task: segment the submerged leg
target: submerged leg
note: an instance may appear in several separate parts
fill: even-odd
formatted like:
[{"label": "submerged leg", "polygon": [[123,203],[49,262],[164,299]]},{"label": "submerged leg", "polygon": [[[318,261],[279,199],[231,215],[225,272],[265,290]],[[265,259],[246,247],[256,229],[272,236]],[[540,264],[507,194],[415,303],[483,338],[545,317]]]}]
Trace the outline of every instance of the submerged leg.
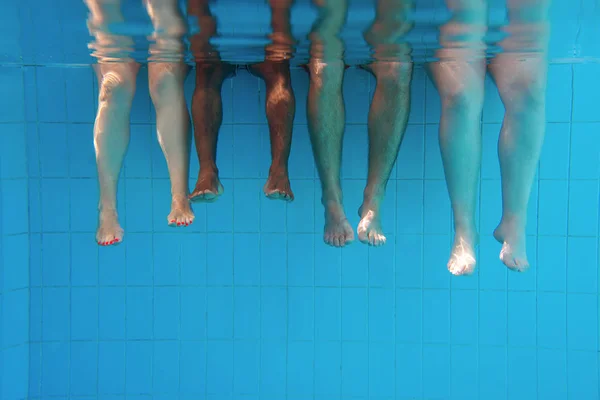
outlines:
[{"label": "submerged leg", "polygon": [[[523,271],[529,267],[526,251],[526,235],[527,211],[530,194],[539,160],[545,132],[545,104],[547,69],[546,53],[547,27],[545,21],[545,10],[547,5],[545,1],[532,0],[524,3],[520,3],[518,7],[530,8],[520,16],[522,10],[513,10],[512,21],[508,29],[514,31],[512,36],[503,43],[504,50],[513,50],[497,55],[489,67],[505,107],[505,113],[498,146],[498,151],[501,170],[503,207],[502,219],[493,236],[502,244],[500,258],[507,267],[516,271]],[[524,42],[528,43],[527,53],[517,47]],[[527,20],[537,15],[536,21]]]},{"label": "submerged leg", "polygon": [[272,161],[268,178],[263,190],[266,196],[272,199],[280,199],[293,202],[294,195],[291,189],[288,172],[288,166],[292,137],[292,130],[295,113],[295,99],[292,87],[289,64],[288,60],[276,61],[266,60],[262,63],[253,65],[249,69],[264,80],[266,85],[266,111],[270,135]]},{"label": "submerged leg", "polygon": [[95,40],[90,46],[94,51],[92,55],[98,59],[98,64],[94,65],[99,85],[98,107],[94,127],[94,141],[100,194],[99,205],[99,221],[96,236],[99,245],[110,245],[120,243],[123,239],[123,230],[119,224],[117,212],[117,193],[118,179],[129,142],[130,132],[130,115],[139,65],[130,58],[133,41],[131,37],[111,33],[111,27],[124,21],[120,0],[84,0],[89,10],[88,27]]},{"label": "submerged leg", "polygon": [[94,68],[97,74],[100,88],[97,114],[94,126],[94,142],[100,191],[99,212],[99,224],[96,235],[97,243],[103,245],[111,245],[121,242],[123,238],[123,230],[119,224],[117,212],[117,191],[118,179],[129,142],[130,134],[130,116],[132,101],[134,96],[136,76],[140,66],[132,62],[118,63],[96,64]]},{"label": "submerged leg", "polygon": [[428,65],[428,71],[440,95],[442,108],[439,129],[439,140],[446,181],[452,208],[455,235],[447,267],[453,275],[468,275],[474,272],[476,261],[475,249],[479,240],[475,218],[482,150],[482,141],[480,127],[484,96],[485,60],[485,43],[483,39],[486,31],[487,6],[485,0],[447,0],[447,5],[453,12],[453,18],[440,28],[440,40],[442,47],[437,53],[439,60]]},{"label": "submerged leg", "polygon": [[221,90],[223,82],[227,77],[233,73],[233,67],[218,61],[213,62],[196,64],[196,85],[192,101],[192,116],[194,127],[195,144],[200,166],[197,181],[194,189],[190,196],[191,201],[213,201],[223,193],[223,187],[219,179],[216,161],[217,141],[219,131],[223,117]]},{"label": "submerged leg", "polygon": [[319,15],[311,30],[310,37],[310,60],[306,68],[310,77],[307,107],[308,128],[313,151],[322,189],[322,203],[325,209],[325,223],[324,242],[332,246],[341,247],[353,241],[354,233],[346,217],[343,205],[340,173],[345,119],[345,111],[342,88],[345,65],[343,58],[344,45],[339,36],[347,16],[348,0],[312,0],[318,8]]},{"label": "submerged leg", "polygon": [[327,62],[312,59],[308,67],[310,75],[310,81],[307,110],[308,114],[308,126],[315,159],[321,183],[323,196],[322,201],[325,208],[325,226],[324,241],[333,246],[343,246],[354,239],[354,233],[346,217],[343,206],[340,174],[345,113],[342,92],[342,83],[345,66],[342,60]]},{"label": "submerged leg", "polygon": [[369,112],[368,123],[369,145],[369,160],[367,184],[364,191],[363,202],[358,212],[361,219],[357,229],[358,237],[361,242],[374,246],[382,245],[386,242],[381,223],[381,205],[383,201],[388,180],[396,160],[408,120],[410,105],[410,85],[412,74],[412,65],[409,45],[400,39],[413,27],[406,16],[413,5],[411,0],[377,0],[376,5],[376,15],[373,23],[364,33],[365,39],[372,49],[374,61],[370,64],[362,67],[372,73],[376,79],[376,86]]},{"label": "submerged leg", "polygon": [[176,63],[158,62],[149,64],[149,78],[150,94],[156,110],[157,130],[158,139],[166,159],[171,185],[171,192],[172,198],[171,211],[167,218],[168,224],[172,226],[187,226],[193,222],[194,217],[188,198],[189,164],[191,137],[189,117],[183,91],[184,82],[188,72],[188,66],[181,62]]},{"label": "submerged leg", "polygon": [[264,62],[249,66],[250,72],[264,80],[266,87],[266,113],[269,126],[272,161],[267,181],[263,189],[266,196],[272,199],[281,199],[287,201],[293,201],[294,197],[289,181],[288,166],[292,137],[293,122],[295,115],[295,98],[291,83],[289,60],[293,53],[294,40],[291,33],[290,14],[292,0],[270,0],[272,33],[270,37],[273,42],[265,47],[265,58]]},{"label": "submerged leg", "polygon": [[210,9],[209,0],[188,0],[188,13],[197,19],[201,30],[191,38],[191,48],[196,64],[195,79],[196,84],[192,100],[192,119],[194,127],[195,145],[200,167],[195,187],[189,197],[193,201],[215,201],[223,192],[223,187],[219,179],[216,158],[218,133],[222,123],[223,111],[221,91],[224,80],[233,75],[235,68],[228,64],[221,62],[219,52],[211,45],[210,40],[217,32],[217,22]]},{"label": "submerged leg", "polygon": [[484,65],[482,61],[471,62],[464,60],[446,60],[429,64],[430,72],[441,97],[442,109],[439,131],[439,140],[447,186],[453,211],[455,236],[450,258],[447,265],[450,272],[455,275],[467,275],[473,272],[476,264],[475,249],[478,243],[478,236],[475,220],[482,147],[480,122],[483,103],[484,81]]},{"label": "submerged leg", "polygon": [[153,24],[154,29],[153,42],[150,47],[149,78],[150,95],[156,110],[157,134],[159,142],[165,156],[170,177],[172,198],[171,211],[167,217],[168,224],[172,226],[187,226],[193,222],[194,216],[188,199],[189,163],[191,140],[189,116],[185,100],[183,87],[189,68],[183,61],[183,43],[182,38],[187,28],[183,17],[180,12],[177,0],[145,0],[146,8]]},{"label": "submerged leg", "polygon": [[376,61],[367,67],[376,78],[377,83],[370,109],[368,122],[369,140],[369,163],[367,184],[365,188],[363,202],[359,210],[360,222],[357,229],[358,237],[361,242],[376,246],[384,244],[386,240],[381,227],[381,220],[380,207],[384,197],[387,183],[397,157],[400,145],[407,125],[410,103],[410,84],[412,72],[412,62],[384,62]]}]

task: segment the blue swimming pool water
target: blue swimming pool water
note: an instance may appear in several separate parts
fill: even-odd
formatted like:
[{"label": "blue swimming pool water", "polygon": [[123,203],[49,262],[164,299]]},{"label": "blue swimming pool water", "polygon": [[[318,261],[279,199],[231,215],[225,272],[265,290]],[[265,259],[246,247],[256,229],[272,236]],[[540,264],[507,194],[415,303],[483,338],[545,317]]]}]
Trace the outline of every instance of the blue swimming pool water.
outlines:
[{"label": "blue swimming pool water", "polygon": [[[261,191],[268,168],[269,149],[262,82],[242,70],[223,87],[224,119],[219,145],[219,163],[226,194],[214,204],[195,205],[196,221],[186,229],[169,228],[165,222],[170,200],[166,166],[154,133],[154,111],[149,100],[146,69],[139,74],[132,116],[132,138],[119,189],[119,210],[126,233],[123,245],[99,249],[94,240],[98,191],[92,137],[97,94],[96,78],[88,65],[71,66],[87,58],[86,40],[73,34],[80,21],[65,19],[60,36],[50,33],[45,40],[23,15],[50,29],[52,14],[37,14],[0,2],[8,11],[1,20],[21,30],[0,40],[3,60],[0,77],[0,399],[140,400],[145,399],[275,400],[542,399],[599,399],[600,252],[599,219],[600,153],[600,64],[580,62],[586,51],[573,64],[555,63],[549,69],[547,135],[529,208],[528,250],[532,268],[524,274],[509,273],[497,258],[500,248],[491,235],[500,217],[500,185],[495,143],[504,111],[494,86],[488,78],[482,124],[484,143],[478,222],[482,236],[477,274],[468,278],[452,278],[445,266],[451,242],[451,216],[437,140],[440,107],[437,93],[421,67],[415,69],[409,127],[386,194],[384,227],[389,243],[377,249],[355,243],[341,251],[323,245],[320,188],[310,149],[305,110],[308,76],[299,68],[292,73],[297,106],[290,170],[296,201],[290,205],[266,200]],[[344,87],[347,121],[342,170],[346,209],[355,228],[366,175],[367,113],[375,82],[365,71],[347,69]],[[188,101],[194,86],[192,74],[186,82]],[[559,32],[557,40],[575,44]],[[191,171],[198,169],[193,155]]]}]

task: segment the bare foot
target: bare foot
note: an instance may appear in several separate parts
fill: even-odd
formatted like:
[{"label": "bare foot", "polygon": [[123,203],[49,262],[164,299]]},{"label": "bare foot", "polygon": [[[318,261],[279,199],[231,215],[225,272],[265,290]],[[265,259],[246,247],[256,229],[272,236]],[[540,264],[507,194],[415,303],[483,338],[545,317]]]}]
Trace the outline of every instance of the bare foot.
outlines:
[{"label": "bare foot", "polygon": [[335,247],[342,247],[354,240],[354,233],[346,217],[341,204],[335,205],[327,205],[325,213],[325,224],[324,241],[325,243]]},{"label": "bare foot", "polygon": [[104,211],[100,211],[99,216],[99,224],[96,235],[96,240],[99,245],[106,246],[122,243],[124,232],[118,221],[118,216],[116,210],[106,210]]},{"label": "bare foot", "polygon": [[456,231],[450,257],[447,266],[449,272],[456,276],[470,275],[474,272],[476,264],[476,259],[475,248],[478,243],[478,236],[474,229],[469,231]]},{"label": "bare foot", "polygon": [[502,244],[502,248],[499,257],[502,262],[510,269],[517,272],[523,272],[529,268],[529,264],[526,252],[526,235],[524,227],[520,228],[513,224],[501,222],[494,232],[494,236],[497,241]]},{"label": "bare foot", "polygon": [[193,223],[195,217],[190,205],[190,201],[184,196],[179,195],[173,196],[171,207],[171,211],[167,218],[169,226],[187,226]]},{"label": "bare foot", "polygon": [[358,225],[357,231],[359,240],[363,243],[373,246],[380,246],[386,243],[386,238],[383,234],[381,226],[380,214],[376,207],[365,207],[364,205],[359,208],[359,215],[361,219]]},{"label": "bare foot", "polygon": [[218,177],[218,172],[211,171],[207,173],[200,171],[198,179],[194,191],[189,196],[189,200],[196,202],[210,202],[214,201],[223,193],[224,189]]},{"label": "bare foot", "polygon": [[291,189],[289,178],[287,173],[282,173],[270,172],[266,183],[264,186],[263,190],[266,196],[270,199],[276,200],[279,199],[290,202],[294,200],[294,195]]}]

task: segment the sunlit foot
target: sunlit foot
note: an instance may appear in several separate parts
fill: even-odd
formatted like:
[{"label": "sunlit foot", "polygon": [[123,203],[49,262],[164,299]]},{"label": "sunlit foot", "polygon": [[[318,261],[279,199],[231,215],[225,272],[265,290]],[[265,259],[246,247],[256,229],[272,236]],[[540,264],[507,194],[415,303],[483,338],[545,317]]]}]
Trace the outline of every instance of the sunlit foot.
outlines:
[{"label": "sunlit foot", "polygon": [[372,207],[365,207],[364,205],[359,208],[359,215],[361,218],[357,228],[358,238],[361,242],[373,246],[380,246],[386,243],[386,238],[383,233],[381,226],[380,213]]},{"label": "sunlit foot", "polygon": [[96,240],[99,245],[106,246],[122,243],[124,232],[118,221],[118,216],[115,210],[107,210],[105,211],[100,211],[99,218],[99,224],[96,235]]},{"label": "sunlit foot", "polygon": [[475,248],[478,243],[478,235],[474,232],[465,232],[457,231],[455,235],[450,257],[447,266],[449,272],[456,276],[466,275],[470,275],[474,272],[476,264],[476,259]]},{"label": "sunlit foot", "polygon": [[344,213],[342,205],[338,204],[339,205],[330,205],[326,206],[325,219],[325,224],[324,241],[325,243],[335,247],[342,247],[354,240],[354,233]]},{"label": "sunlit foot", "polygon": [[190,201],[184,196],[173,196],[171,207],[171,211],[167,218],[169,226],[187,226],[193,223],[195,217],[190,205]]},{"label": "sunlit foot", "polygon": [[523,272],[529,268],[529,263],[526,252],[526,237],[525,228],[518,228],[514,225],[508,224],[501,222],[494,232],[494,236],[497,241],[502,244],[502,248],[499,257],[502,262],[510,269],[517,272]]},{"label": "sunlit foot", "polygon": [[287,173],[283,172],[282,173],[276,172],[270,172],[266,183],[263,189],[265,194],[269,199],[282,200],[290,202],[294,200],[294,195],[291,189],[289,178]]},{"label": "sunlit foot", "polygon": [[210,202],[214,201],[223,193],[224,189],[218,177],[218,172],[212,172],[206,173],[200,172],[194,191],[189,196],[189,200],[196,202]]}]

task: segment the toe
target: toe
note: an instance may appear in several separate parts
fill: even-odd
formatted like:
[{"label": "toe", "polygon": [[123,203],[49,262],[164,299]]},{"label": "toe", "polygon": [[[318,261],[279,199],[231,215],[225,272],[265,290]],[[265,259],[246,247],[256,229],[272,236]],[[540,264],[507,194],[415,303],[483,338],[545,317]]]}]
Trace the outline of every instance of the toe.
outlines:
[{"label": "toe", "polygon": [[518,258],[516,259],[515,260],[515,268],[520,272],[524,272],[529,266],[528,260],[524,259],[520,259]]},{"label": "toe", "polygon": [[454,275],[456,271],[456,264],[452,258],[447,264],[447,267],[448,271]]},{"label": "toe", "polygon": [[337,242],[337,238],[335,236],[331,236],[329,239],[328,244],[333,247],[339,247],[339,243]]},{"label": "toe", "polygon": [[516,268],[516,264],[513,258],[509,255],[508,255],[501,260],[505,263],[504,264],[509,268],[514,269]]},{"label": "toe", "polygon": [[336,247],[341,247],[341,242],[340,237],[339,235],[335,235],[333,238],[333,245]]},{"label": "toe", "polygon": [[369,245],[374,246],[378,245],[376,244],[377,240],[376,235],[375,235],[371,233],[368,236],[368,241]]},{"label": "toe", "polygon": [[352,242],[354,238],[353,234],[349,234],[347,232],[344,236],[344,240],[345,244],[348,244]]},{"label": "toe", "polygon": [[346,238],[346,242],[348,243],[353,241],[354,239],[354,234],[351,229],[349,233],[347,233]]}]

